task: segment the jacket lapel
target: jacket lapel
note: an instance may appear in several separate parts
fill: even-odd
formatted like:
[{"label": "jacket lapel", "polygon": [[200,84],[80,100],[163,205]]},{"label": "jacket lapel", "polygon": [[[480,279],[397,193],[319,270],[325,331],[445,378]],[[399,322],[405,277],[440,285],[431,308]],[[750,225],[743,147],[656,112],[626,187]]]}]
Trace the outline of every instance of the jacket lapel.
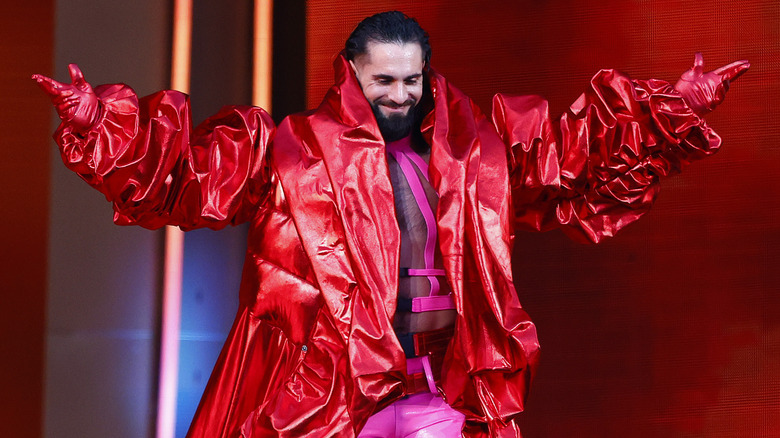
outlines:
[{"label": "jacket lapel", "polygon": [[[468,186],[473,187],[474,181],[469,181],[467,171],[469,159],[477,140],[473,130],[470,100],[461,98],[459,93],[453,95],[445,79],[429,67],[428,76],[434,109],[424,118],[421,130],[424,138],[431,147],[431,156],[429,166],[430,180],[439,197],[437,209],[437,224],[440,250],[450,286],[455,296],[456,306],[460,306],[458,297],[462,296],[463,284],[464,222],[465,192]],[[457,123],[450,122],[457,119]]]}]

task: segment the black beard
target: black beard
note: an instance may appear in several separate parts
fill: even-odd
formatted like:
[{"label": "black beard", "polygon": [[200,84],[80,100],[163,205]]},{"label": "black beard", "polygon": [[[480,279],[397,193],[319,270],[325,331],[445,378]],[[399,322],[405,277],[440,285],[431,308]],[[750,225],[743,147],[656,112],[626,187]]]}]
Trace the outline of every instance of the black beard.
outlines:
[{"label": "black beard", "polygon": [[381,111],[378,104],[371,104],[381,134],[386,142],[391,142],[399,140],[409,135],[416,123],[417,105],[412,106],[405,115],[395,114],[386,117]]}]

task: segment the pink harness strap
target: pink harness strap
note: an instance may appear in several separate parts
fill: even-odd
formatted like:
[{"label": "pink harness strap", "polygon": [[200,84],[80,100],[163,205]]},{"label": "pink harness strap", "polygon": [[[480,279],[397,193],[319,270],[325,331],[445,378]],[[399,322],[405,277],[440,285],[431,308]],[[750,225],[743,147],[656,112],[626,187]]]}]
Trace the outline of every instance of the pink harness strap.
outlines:
[{"label": "pink harness strap", "polygon": [[444,276],[446,272],[442,269],[420,269],[406,268],[405,274],[409,276]]},{"label": "pink harness strap", "polygon": [[416,153],[411,149],[411,136],[386,144],[387,150],[398,163],[409,185],[416,203],[422,214],[426,225],[427,237],[424,252],[425,269],[407,269],[407,275],[416,276],[426,276],[430,283],[430,292],[428,297],[416,297],[412,299],[412,312],[421,312],[437,310],[454,309],[454,303],[450,295],[439,295],[440,289],[439,280],[435,277],[444,275],[444,270],[434,268],[434,257],[437,240],[437,230],[435,216],[428,201],[426,194],[416,168],[423,177],[428,181],[428,164]]}]

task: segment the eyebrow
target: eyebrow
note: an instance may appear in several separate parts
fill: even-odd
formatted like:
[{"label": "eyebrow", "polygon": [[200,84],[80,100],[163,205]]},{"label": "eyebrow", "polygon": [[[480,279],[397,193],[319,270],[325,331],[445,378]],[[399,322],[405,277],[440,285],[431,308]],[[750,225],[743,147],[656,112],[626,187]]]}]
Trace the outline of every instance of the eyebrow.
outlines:
[{"label": "eyebrow", "polygon": [[[377,74],[372,77],[377,80],[391,80],[389,81],[395,80],[395,77],[385,74]],[[416,79],[422,77],[422,73],[417,73],[403,78],[403,80],[407,80]]]}]

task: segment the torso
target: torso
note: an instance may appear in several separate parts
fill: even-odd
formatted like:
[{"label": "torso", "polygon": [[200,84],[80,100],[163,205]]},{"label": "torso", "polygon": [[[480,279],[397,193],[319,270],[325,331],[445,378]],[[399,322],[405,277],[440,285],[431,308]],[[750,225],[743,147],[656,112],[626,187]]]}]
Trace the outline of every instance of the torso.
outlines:
[{"label": "torso", "polygon": [[[425,268],[424,251],[428,234],[424,218],[415,200],[409,185],[398,163],[388,153],[388,161],[392,186],[395,197],[396,216],[401,233],[400,256],[399,266],[410,268]],[[397,311],[393,322],[396,333],[400,335],[437,329],[454,325],[456,310],[440,310],[416,313]],[[430,283],[427,277],[414,276],[416,277],[399,277],[398,299],[428,296],[430,293]],[[425,178],[420,178],[431,208],[435,212],[438,199],[437,194]],[[437,277],[441,288],[440,294],[451,293],[445,277]],[[442,260],[437,241],[435,252],[435,268],[443,268]],[[429,147],[418,154],[428,163],[430,155]]]}]

